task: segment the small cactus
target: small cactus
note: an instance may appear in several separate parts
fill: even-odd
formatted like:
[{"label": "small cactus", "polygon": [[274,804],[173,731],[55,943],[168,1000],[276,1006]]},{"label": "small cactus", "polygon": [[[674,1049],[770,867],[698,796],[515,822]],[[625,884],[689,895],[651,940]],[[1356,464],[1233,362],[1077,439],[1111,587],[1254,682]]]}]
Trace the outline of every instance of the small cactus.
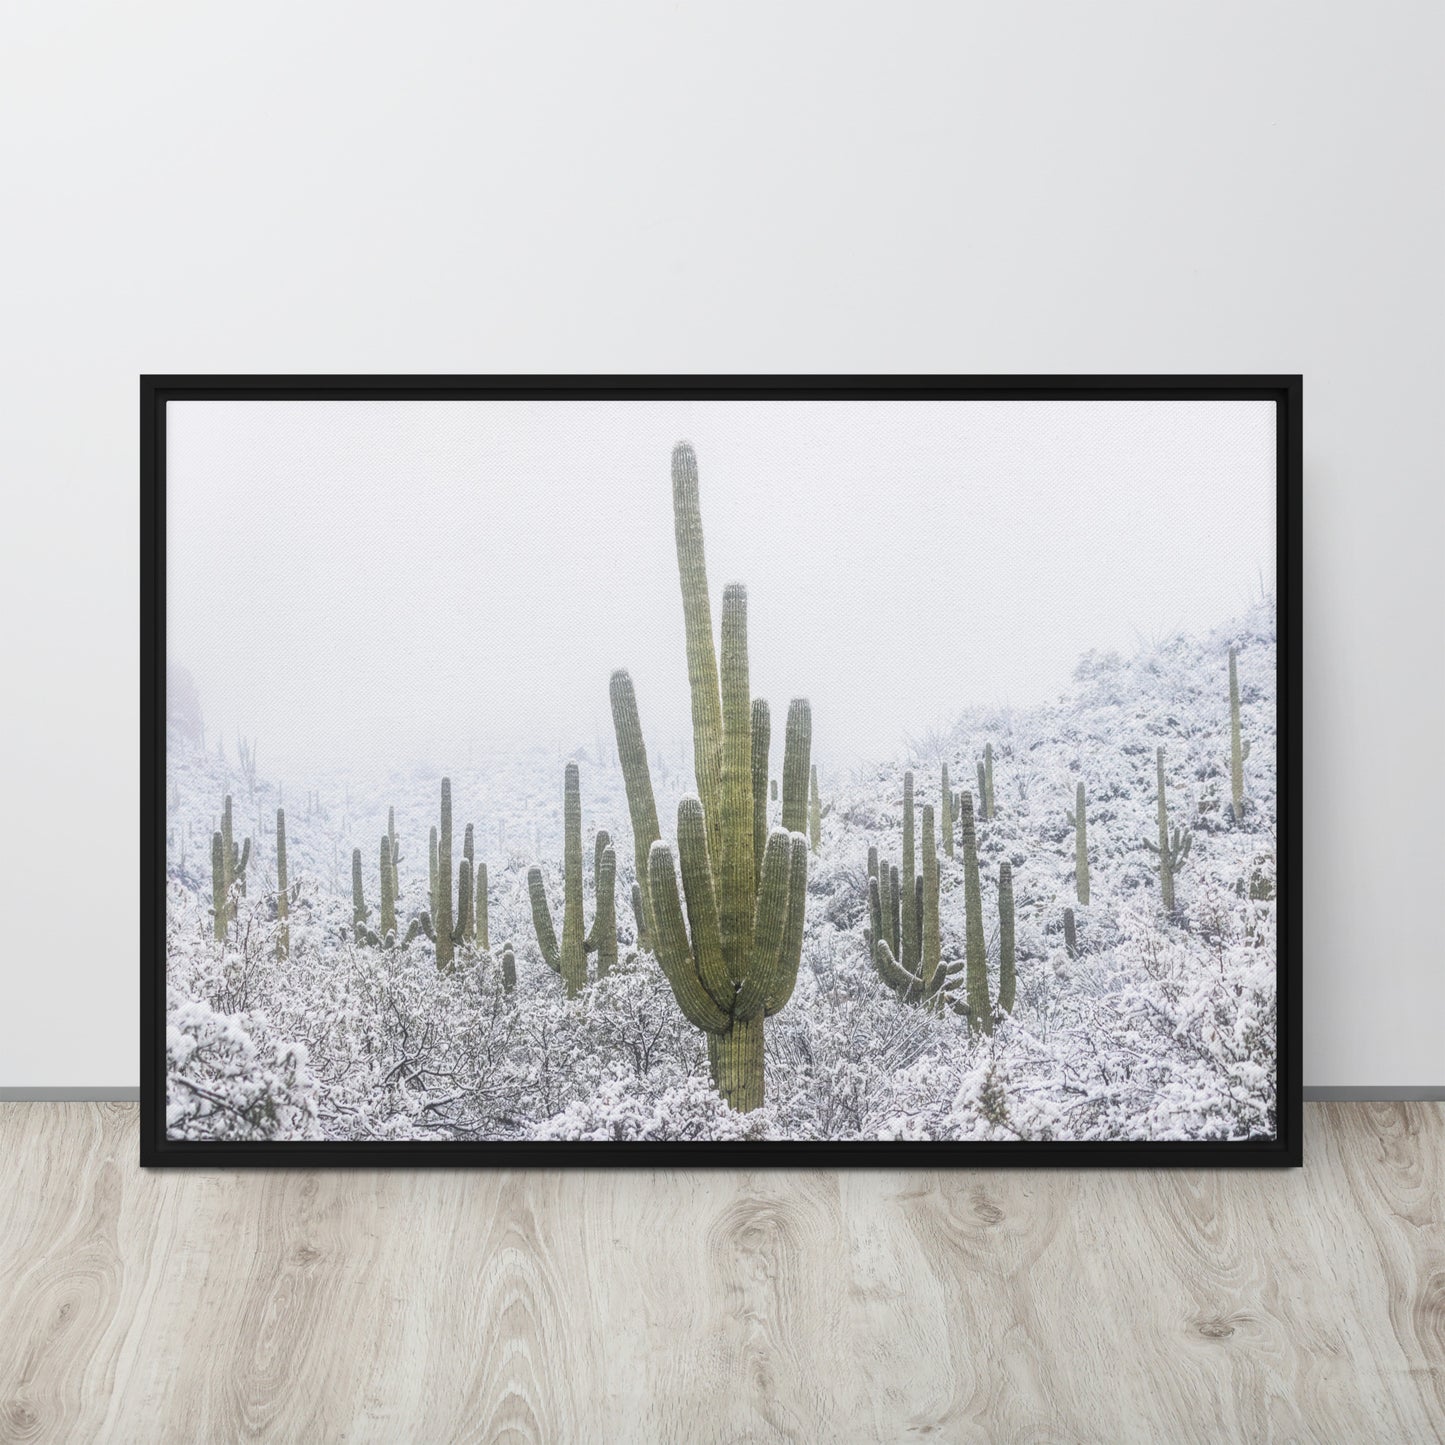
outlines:
[{"label": "small cactus", "polygon": [[359,946],[368,943],[368,931],[366,927],[368,912],[364,898],[362,856],[360,848],[354,848],[353,853],[352,866],[353,916],[354,941]]},{"label": "small cactus", "polygon": [[1063,914],[1065,943],[1067,955],[1071,960],[1078,957],[1078,948],[1075,913],[1072,907],[1066,907]]},{"label": "small cactus", "polygon": [[1156,751],[1159,840],[1157,844],[1146,840],[1146,846],[1158,857],[1162,899],[1165,914],[1173,916],[1176,912],[1175,880],[1192,847],[1192,832],[1175,826],[1171,829],[1168,818],[1164,764],[1164,749],[1161,745]]},{"label": "small cactus", "polygon": [[289,886],[284,809],[278,808],[276,814],[277,886],[277,917],[278,921],[277,948],[278,958],[286,958],[289,953]]},{"label": "small cactus", "polygon": [[939,914],[939,867],[935,836],[935,816],[932,804],[922,808],[923,871],[914,894],[920,898],[920,955],[918,968],[912,970],[899,961],[891,947],[882,879],[895,871],[879,862],[876,848],[870,849],[869,897],[870,925],[868,933],[872,963],[880,976],[905,1002],[941,1002],[947,977],[941,961],[941,936]]},{"label": "small cactus", "polygon": [[1228,658],[1231,731],[1231,775],[1233,819],[1237,827],[1243,822],[1246,805],[1243,764],[1250,757],[1250,742],[1241,738],[1240,703],[1237,670],[1237,649],[1231,646]]},{"label": "small cactus", "polygon": [[501,957],[501,973],[504,991],[509,994],[515,989],[516,981],[515,955],[512,944],[508,942],[503,947]]}]

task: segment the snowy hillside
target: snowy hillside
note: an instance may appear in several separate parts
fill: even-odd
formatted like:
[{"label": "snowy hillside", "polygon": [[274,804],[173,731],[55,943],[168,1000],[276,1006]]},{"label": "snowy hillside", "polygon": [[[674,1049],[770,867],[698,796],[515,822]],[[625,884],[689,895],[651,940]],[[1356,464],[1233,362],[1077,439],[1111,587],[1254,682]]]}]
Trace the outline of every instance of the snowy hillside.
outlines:
[{"label": "snowy hillside", "polygon": [[[1132,657],[1087,655],[1057,703],[1041,708],[966,712],[951,731],[863,771],[835,772],[819,762],[821,845],[810,857],[802,965],[790,1002],[766,1022],[766,1103],[747,1115],[728,1109],[711,1084],[705,1035],[687,1021],[651,953],[637,953],[631,891],[635,868],[627,799],[610,737],[567,759],[553,752],[485,758],[451,772],[455,864],[471,822],[476,860],[488,864],[489,950],[461,944],[454,973],[441,971],[426,936],[393,950],[354,941],[352,851],[360,849],[367,916],[375,928],[388,808],[395,809],[399,930],[429,906],[428,832],[438,821],[441,770],[422,768],[391,777],[349,772],[277,783],[243,775],[235,760],[173,744],[168,773],[168,1122],[172,1138],[487,1139],[1246,1139],[1275,1133],[1275,643],[1273,606],[1264,604],[1206,638],[1173,637]],[[917,807],[932,804],[941,827],[943,764],[953,790],[978,791],[976,768],[992,745],[995,816],[978,824],[978,859],[991,1000],[1000,990],[999,866],[1012,866],[1018,994],[987,1034],[958,1013],[905,1001],[882,981],[869,956],[868,848],[895,864],[902,858],[903,774],[912,769]],[[540,863],[554,918],[562,917],[563,765],[580,764],[587,926],[594,917],[593,834],[606,828],[616,847],[619,966],[571,1001],[537,947],[526,870]],[[229,793],[236,841],[252,839],[244,891],[223,942],[214,936],[211,841]],[[940,949],[945,969],[965,963],[965,874],[961,849],[939,860]],[[1169,824],[1193,835],[1177,874],[1175,915],[1161,907],[1156,749],[1164,748]],[[674,749],[651,751],[663,839],[674,839],[678,798],[693,791],[691,760]],[[1229,648],[1237,648],[1247,810],[1240,826],[1231,817]],[[290,902],[285,957],[278,948],[276,808],[285,806]],[[1072,811],[1079,781],[1085,784],[1090,901],[1078,901]],[[516,987],[503,985],[501,951],[514,946]],[[1066,945],[1065,909],[1072,909],[1077,948]]]}]

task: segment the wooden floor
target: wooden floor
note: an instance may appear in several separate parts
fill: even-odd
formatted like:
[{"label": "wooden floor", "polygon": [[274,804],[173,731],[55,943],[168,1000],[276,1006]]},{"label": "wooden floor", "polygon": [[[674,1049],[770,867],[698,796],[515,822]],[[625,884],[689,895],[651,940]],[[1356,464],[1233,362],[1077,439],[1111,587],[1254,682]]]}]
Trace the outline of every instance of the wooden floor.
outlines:
[{"label": "wooden floor", "polygon": [[903,1441],[1434,1441],[1445,1419],[1445,1107],[1425,1104],[1307,1105],[1306,1170],[1283,1173],[570,1173],[141,1173],[134,1104],[0,1104],[0,1438],[7,1441],[766,1442]]}]

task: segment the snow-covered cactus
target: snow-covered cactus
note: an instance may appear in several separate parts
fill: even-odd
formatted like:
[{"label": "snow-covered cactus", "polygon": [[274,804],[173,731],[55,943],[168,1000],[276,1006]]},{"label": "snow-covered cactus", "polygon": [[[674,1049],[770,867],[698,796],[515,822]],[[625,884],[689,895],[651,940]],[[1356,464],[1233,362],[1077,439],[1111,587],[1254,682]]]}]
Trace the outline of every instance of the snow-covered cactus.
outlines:
[{"label": "snow-covered cactus", "polygon": [[809,833],[810,847],[814,853],[819,852],[821,840],[821,800],[816,765],[810,765],[810,794]]},{"label": "snow-covered cactus", "polygon": [[1077,784],[1075,808],[1066,813],[1067,820],[1075,830],[1075,868],[1077,901],[1083,905],[1088,905],[1090,893],[1086,814],[1086,798],[1085,785],[1081,779]]},{"label": "snow-covered cactus", "polygon": [[472,901],[473,875],[470,861],[464,856],[459,863],[458,877],[457,922],[453,931],[453,943],[459,945],[464,945],[470,942],[470,917]]},{"label": "snow-covered cactus", "polygon": [[1011,862],[1005,860],[1000,863],[998,889],[999,923],[999,973],[998,1006],[1002,1013],[1012,1013],[1016,996],[1016,944],[1014,895]]},{"label": "snow-covered cactus", "polygon": [[438,872],[438,831],[435,825],[431,826],[429,838],[429,910],[432,915],[436,913],[438,890],[437,884]]},{"label": "snow-covered cactus", "polygon": [[982,913],[981,893],[973,799],[966,791],[963,795],[960,821],[964,871],[966,920],[965,935],[966,990],[970,1026],[975,1031],[992,1032],[993,1024],[989,995],[986,944]]},{"label": "snow-covered cactus", "polygon": [[1162,900],[1165,913],[1172,916],[1176,911],[1175,880],[1192,847],[1192,832],[1175,826],[1171,829],[1168,818],[1164,761],[1164,749],[1161,745],[1156,752],[1157,782],[1157,801],[1159,840],[1157,844],[1146,840],[1146,845],[1158,858]]},{"label": "snow-covered cactus", "polygon": [[509,941],[503,947],[501,957],[501,973],[504,991],[510,993],[515,989],[516,980],[515,954],[512,945]]},{"label": "snow-covered cactus", "polygon": [[436,936],[437,967],[449,971],[453,968],[454,950],[454,922],[452,896],[453,875],[452,822],[452,793],[450,777],[441,779],[441,811],[437,845],[437,896],[432,918]]},{"label": "snow-covered cactus", "polygon": [[993,767],[994,753],[993,746],[991,742],[985,745],[984,772],[985,791],[980,801],[983,808],[983,818],[992,821],[995,815],[994,771]]},{"label": "snow-covered cactus", "polygon": [[[471,942],[474,933],[472,883],[473,879],[469,878],[467,898],[464,904],[459,895],[455,933],[459,942]],[[474,876],[474,825],[469,823],[465,825],[462,855],[469,873]]]},{"label": "snow-covered cactus", "polygon": [[952,859],[954,855],[955,796],[951,791],[948,765],[945,760],[942,764],[941,789],[940,797],[941,801],[943,844],[945,854]]},{"label": "snow-covered cactus", "polygon": [[1231,739],[1231,775],[1233,819],[1236,825],[1242,824],[1246,805],[1244,785],[1244,763],[1250,756],[1250,742],[1242,739],[1240,715],[1240,703],[1237,670],[1237,649],[1232,646],[1229,650],[1229,683]]},{"label": "snow-covered cactus", "polygon": [[980,760],[977,764],[977,776],[978,802],[976,817],[976,822],[986,821],[988,815],[986,802],[987,792],[987,776],[984,762]]},{"label": "snow-covered cactus", "polygon": [[392,894],[394,900],[400,896],[399,873],[399,863],[401,856],[395,828],[395,814],[394,807],[389,807],[387,831],[389,846],[389,853],[392,872]]},{"label": "snow-covered cactus", "polygon": [[598,838],[608,840],[597,856],[594,871],[595,893],[595,914],[590,946],[597,953],[597,977],[604,977],[617,965],[618,945],[616,922],[616,854],[607,833],[599,833]]},{"label": "snow-covered cactus", "polygon": [[1078,957],[1078,948],[1075,913],[1072,907],[1065,907],[1063,916],[1065,944],[1068,957],[1072,959]]},{"label": "snow-covered cactus", "polygon": [[276,815],[277,882],[277,917],[278,921],[277,952],[279,959],[289,955],[289,882],[284,809],[278,807]]},{"label": "snow-covered cactus", "polygon": [[881,979],[906,1002],[943,1002],[947,978],[941,960],[941,948],[939,868],[934,809],[931,804],[922,807],[922,873],[915,886],[920,922],[920,954],[917,968],[908,968],[895,951],[896,930],[889,921],[891,885],[897,887],[897,870],[878,859],[876,847],[869,850],[869,955]]},{"label": "snow-covered cactus", "polygon": [[635,923],[637,948],[639,952],[651,952],[651,941],[648,933],[641,885],[634,881],[631,892],[632,904]]}]

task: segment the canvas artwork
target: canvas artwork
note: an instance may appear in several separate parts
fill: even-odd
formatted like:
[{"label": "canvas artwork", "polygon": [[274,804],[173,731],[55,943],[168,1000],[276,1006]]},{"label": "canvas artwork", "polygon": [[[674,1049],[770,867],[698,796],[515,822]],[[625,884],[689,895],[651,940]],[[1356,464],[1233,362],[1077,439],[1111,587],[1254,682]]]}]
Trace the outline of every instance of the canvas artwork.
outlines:
[{"label": "canvas artwork", "polygon": [[1291,439],[1299,393],[1292,382],[738,382],[170,378],[144,384],[148,513],[160,547],[147,617],[154,849],[164,848],[164,900],[153,890],[142,983],[148,1162],[919,1162],[1290,1162],[1298,1158],[1292,831]]}]

